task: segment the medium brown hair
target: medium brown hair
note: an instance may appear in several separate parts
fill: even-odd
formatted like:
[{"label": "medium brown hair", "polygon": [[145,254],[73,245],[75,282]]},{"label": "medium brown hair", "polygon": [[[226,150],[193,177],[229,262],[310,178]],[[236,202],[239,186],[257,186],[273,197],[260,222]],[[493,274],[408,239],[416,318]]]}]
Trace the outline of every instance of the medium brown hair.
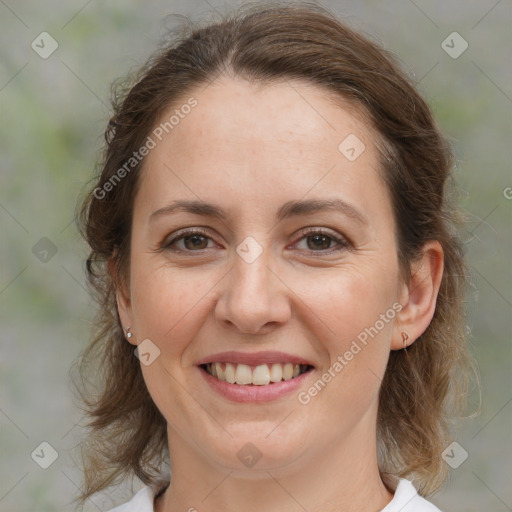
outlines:
[{"label": "medium brown hair", "polygon": [[[143,144],[165,111],[194,87],[208,82],[224,72],[255,82],[266,83],[297,78],[315,84],[353,106],[366,117],[379,135],[380,170],[389,190],[394,210],[398,256],[404,277],[410,276],[410,265],[420,254],[425,241],[439,240],[444,252],[444,272],[433,319],[425,332],[406,350],[392,351],[381,387],[377,429],[380,473],[413,478],[420,493],[427,496],[439,488],[446,479],[446,466],[440,455],[449,442],[450,420],[461,412],[467,390],[467,371],[471,364],[466,347],[466,328],[462,302],[465,290],[466,268],[462,247],[455,230],[458,218],[449,189],[453,154],[436,125],[430,109],[413,84],[386,50],[347,26],[327,10],[315,4],[273,5],[247,6],[217,22],[191,27],[157,51],[123,91],[117,90],[113,104],[114,112],[105,134],[106,144],[101,170],[80,211],[80,228],[91,248],[87,264],[88,281],[98,301],[97,331],[80,359],[82,383],[94,372],[95,389],[82,391],[90,419],[90,431],[83,448],[85,475],[82,500],[133,474],[147,484],[157,482],[167,452],[166,421],[152,401],[145,384],[138,361],[124,335],[115,300],[115,281],[126,284],[134,200],[144,162],[137,163],[114,187],[104,187]],[[115,271],[109,272],[109,259]]]}]

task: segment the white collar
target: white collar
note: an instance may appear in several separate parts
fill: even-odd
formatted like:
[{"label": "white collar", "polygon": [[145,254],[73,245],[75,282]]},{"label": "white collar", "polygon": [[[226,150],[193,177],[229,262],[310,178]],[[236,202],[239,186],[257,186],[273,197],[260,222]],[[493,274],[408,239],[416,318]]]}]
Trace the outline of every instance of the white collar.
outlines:
[{"label": "white collar", "polygon": [[[382,509],[381,512],[441,512],[439,509],[419,495],[412,482],[406,479],[400,478],[395,480],[396,486],[394,496],[391,502]],[[127,503],[111,510],[110,512],[154,512],[154,501],[155,497],[162,488],[162,484],[151,486],[147,486],[143,488]]]}]

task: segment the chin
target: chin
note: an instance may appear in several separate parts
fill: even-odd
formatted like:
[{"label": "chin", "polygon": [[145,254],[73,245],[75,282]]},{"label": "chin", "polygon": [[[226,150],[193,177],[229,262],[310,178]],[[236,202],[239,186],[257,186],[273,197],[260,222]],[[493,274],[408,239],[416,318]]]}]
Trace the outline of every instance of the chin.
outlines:
[{"label": "chin", "polygon": [[209,445],[207,449],[214,464],[224,469],[244,477],[269,479],[267,471],[291,471],[297,462],[304,454],[306,446],[305,439],[301,438],[294,439],[289,436],[280,435],[273,438],[268,435],[270,429],[266,428],[257,433],[253,429],[254,435],[241,432],[229,439],[228,443],[220,445]]}]

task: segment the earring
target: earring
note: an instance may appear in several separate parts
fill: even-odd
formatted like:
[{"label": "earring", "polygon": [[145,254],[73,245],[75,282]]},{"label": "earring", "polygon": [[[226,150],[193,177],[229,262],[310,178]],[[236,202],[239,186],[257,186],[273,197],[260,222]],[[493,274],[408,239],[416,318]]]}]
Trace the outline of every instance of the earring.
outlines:
[{"label": "earring", "polygon": [[130,331],[130,327],[127,327],[126,332],[127,330],[126,337],[126,338],[130,339],[132,337],[132,333]]},{"label": "earring", "polygon": [[409,337],[405,331],[401,331],[403,332],[401,334],[404,346],[403,348],[406,349],[407,347],[407,342]]}]

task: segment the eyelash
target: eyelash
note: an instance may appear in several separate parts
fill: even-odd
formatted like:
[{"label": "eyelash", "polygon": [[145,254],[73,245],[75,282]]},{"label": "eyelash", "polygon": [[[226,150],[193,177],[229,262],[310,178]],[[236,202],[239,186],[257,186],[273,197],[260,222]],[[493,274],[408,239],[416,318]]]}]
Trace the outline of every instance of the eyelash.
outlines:
[{"label": "eyelash", "polygon": [[[314,256],[320,256],[343,250],[349,249],[353,246],[346,238],[334,236],[331,232],[321,228],[314,228],[312,229],[305,229],[301,231],[301,238],[297,241],[300,241],[308,237],[319,235],[325,236],[338,244],[338,248],[331,248],[317,251],[311,250],[307,250],[308,253]],[[200,249],[196,251],[191,250],[175,249],[171,247],[175,242],[195,235],[203,237],[211,240],[206,231],[196,228],[180,232],[168,242],[164,241],[161,246],[161,250],[169,250],[175,252],[188,252],[186,253],[200,252],[198,253],[209,249]]]}]

